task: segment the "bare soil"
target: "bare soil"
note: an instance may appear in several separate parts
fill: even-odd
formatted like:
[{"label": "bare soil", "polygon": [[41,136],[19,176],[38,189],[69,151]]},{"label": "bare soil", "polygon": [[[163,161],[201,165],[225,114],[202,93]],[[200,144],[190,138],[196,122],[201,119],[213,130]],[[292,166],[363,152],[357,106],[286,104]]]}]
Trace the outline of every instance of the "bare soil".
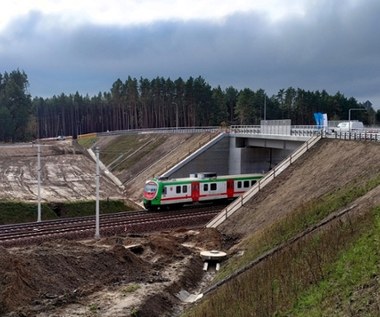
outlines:
[{"label": "bare soil", "polygon": [[38,246],[10,249],[0,248],[0,316],[132,316],[135,312],[139,316],[172,316],[181,310],[181,301],[175,296],[182,290],[190,291],[194,289],[203,276],[202,263],[199,252],[210,247],[219,247],[222,241],[219,233],[211,228],[197,231],[180,230],[154,234],[147,236],[134,236],[105,238],[97,241],[75,242],[64,240],[44,243]]},{"label": "bare soil", "polygon": [[[71,145],[71,141],[57,141],[41,145],[40,163],[41,167],[40,180],[41,200],[47,202],[57,202],[87,200],[94,200],[96,197],[96,185],[95,181],[96,163],[92,160],[82,151],[78,151]],[[28,201],[27,202],[37,201],[38,195],[37,148],[36,144],[26,144],[28,145],[10,146],[0,146],[0,200]],[[102,174],[101,181],[100,199],[123,199],[123,194],[122,189],[112,182],[109,178]]]}]

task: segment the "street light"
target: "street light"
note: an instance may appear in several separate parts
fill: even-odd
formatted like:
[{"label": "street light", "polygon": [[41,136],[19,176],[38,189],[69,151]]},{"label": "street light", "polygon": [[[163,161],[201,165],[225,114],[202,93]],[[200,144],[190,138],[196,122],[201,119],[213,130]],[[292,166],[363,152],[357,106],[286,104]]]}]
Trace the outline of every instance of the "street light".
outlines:
[{"label": "street light", "polygon": [[349,108],[349,113],[348,117],[349,123],[349,132],[351,132],[351,111],[366,111],[366,109],[360,108],[351,108],[350,110]]}]

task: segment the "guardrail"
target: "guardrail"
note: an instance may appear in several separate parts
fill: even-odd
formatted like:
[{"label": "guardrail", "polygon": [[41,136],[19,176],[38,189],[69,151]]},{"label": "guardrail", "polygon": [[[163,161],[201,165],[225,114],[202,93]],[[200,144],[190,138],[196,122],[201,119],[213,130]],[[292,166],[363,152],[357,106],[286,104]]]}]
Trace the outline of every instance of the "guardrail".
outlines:
[{"label": "guardrail", "polygon": [[286,159],[269,172],[249,190],[235,200],[229,205],[225,208],[212,220],[205,226],[208,228],[215,228],[218,226],[233,214],[247,202],[255,195],[264,187],[269,184],[272,180],[280,174],[289,166],[293,163],[314,145],[321,139],[320,135],[313,137],[305,143],[291,155]]},{"label": "guardrail", "polygon": [[348,140],[367,141],[371,141],[380,142],[380,131],[378,132],[370,132],[364,131],[366,132],[360,132],[357,131],[353,132],[343,132],[325,133],[324,132],[323,137],[328,138],[332,138],[344,140]]},{"label": "guardrail", "polygon": [[97,136],[120,135],[134,134],[181,133],[194,133],[217,132],[223,132],[231,134],[271,135],[292,136],[302,136],[309,137],[321,135],[324,138],[334,138],[346,140],[380,141],[380,129],[374,128],[366,128],[362,131],[340,132],[334,132],[329,128],[326,129],[316,125],[287,125],[272,126],[250,125],[232,125],[229,127],[211,126],[201,127],[172,127],[149,129],[136,129],[101,132],[96,133]]},{"label": "guardrail", "polygon": [[374,141],[380,141],[380,129],[374,128],[367,128],[360,131],[356,130],[348,132],[334,132],[329,128],[322,128],[316,125],[305,125],[283,126],[273,127],[269,126],[251,125],[233,125],[227,130],[232,134],[274,135],[303,136],[316,136],[320,135],[324,138],[333,138],[345,140]]},{"label": "guardrail", "polygon": [[193,133],[216,132],[221,132],[225,130],[223,128],[215,126],[208,126],[204,127],[177,127],[179,128],[173,127],[164,128],[144,129],[139,129],[119,130],[103,132],[98,132],[97,135],[100,136],[118,135],[135,134],[150,134],[163,133],[161,134],[168,133]]}]

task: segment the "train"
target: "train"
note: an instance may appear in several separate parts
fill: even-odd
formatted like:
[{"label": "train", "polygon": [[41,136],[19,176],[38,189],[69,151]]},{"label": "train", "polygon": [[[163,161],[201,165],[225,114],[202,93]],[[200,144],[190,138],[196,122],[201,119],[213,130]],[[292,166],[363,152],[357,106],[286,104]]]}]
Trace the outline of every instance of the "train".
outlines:
[{"label": "train", "polygon": [[230,175],[218,176],[216,173],[208,172],[190,174],[187,178],[176,178],[160,177],[147,180],[144,187],[143,196],[143,205],[148,210],[158,210],[183,207],[185,205],[190,205],[194,204],[219,202],[223,200],[232,200],[239,196],[248,190],[253,186],[263,177],[263,174],[250,174]]}]

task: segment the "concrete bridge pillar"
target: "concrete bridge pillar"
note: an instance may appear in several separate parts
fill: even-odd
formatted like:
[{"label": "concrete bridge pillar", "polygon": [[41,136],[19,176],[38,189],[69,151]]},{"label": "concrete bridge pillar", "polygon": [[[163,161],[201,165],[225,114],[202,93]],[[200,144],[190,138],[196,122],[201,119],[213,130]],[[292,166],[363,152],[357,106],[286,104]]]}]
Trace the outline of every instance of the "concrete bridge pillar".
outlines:
[{"label": "concrete bridge pillar", "polygon": [[237,142],[238,138],[232,137],[230,138],[229,151],[229,163],[228,161],[229,167],[229,174],[233,175],[240,174],[241,174],[241,166],[242,148],[237,146]]}]

